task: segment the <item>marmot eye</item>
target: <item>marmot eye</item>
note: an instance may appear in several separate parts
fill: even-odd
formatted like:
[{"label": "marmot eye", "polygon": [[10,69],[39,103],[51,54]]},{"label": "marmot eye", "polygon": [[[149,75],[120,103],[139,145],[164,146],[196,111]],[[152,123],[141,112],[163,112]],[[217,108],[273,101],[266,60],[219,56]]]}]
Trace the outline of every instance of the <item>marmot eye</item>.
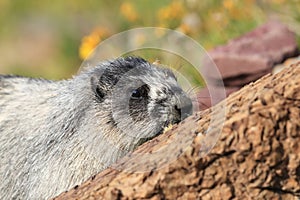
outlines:
[{"label": "marmot eye", "polygon": [[131,97],[137,99],[141,98],[141,94],[139,90],[137,88],[135,91],[134,89],[131,95]]},{"label": "marmot eye", "polygon": [[131,98],[136,100],[139,99],[146,98],[148,95],[149,87],[146,85],[144,85],[132,91],[131,96]]}]

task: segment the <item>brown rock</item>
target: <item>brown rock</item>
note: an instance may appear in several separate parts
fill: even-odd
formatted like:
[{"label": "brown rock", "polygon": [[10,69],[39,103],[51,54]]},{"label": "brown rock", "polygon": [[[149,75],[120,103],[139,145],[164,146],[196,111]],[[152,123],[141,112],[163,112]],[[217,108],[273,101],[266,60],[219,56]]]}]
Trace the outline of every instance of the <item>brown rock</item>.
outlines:
[{"label": "brown rock", "polygon": [[[115,166],[102,172],[76,188],[60,195],[55,199],[205,199],[299,199],[300,195],[300,86],[300,62],[277,74],[266,76],[254,83],[249,84],[217,105],[200,113],[196,113],[172,129],[139,147],[134,153],[118,162]],[[217,140],[217,145],[207,154],[207,144],[212,140]],[[136,173],[127,169],[146,169],[145,165],[150,166],[148,171]],[[166,153],[153,154],[160,148],[165,147],[165,143],[170,145],[165,148]],[[224,111],[226,113],[224,122],[216,116]],[[220,136],[215,134],[219,126],[223,127]],[[148,159],[142,159],[145,154],[151,155]],[[177,159],[171,159],[172,155],[178,155]],[[126,166],[126,170],[116,170]],[[184,143],[188,146],[180,146]],[[156,160],[152,155],[157,156]]]}]

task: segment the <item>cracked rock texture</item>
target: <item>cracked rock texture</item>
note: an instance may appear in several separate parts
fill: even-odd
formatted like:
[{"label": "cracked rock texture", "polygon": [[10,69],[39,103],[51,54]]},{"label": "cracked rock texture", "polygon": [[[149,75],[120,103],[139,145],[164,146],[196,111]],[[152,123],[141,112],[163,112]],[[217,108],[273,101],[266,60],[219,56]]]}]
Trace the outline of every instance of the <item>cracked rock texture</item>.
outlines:
[{"label": "cracked rock texture", "polygon": [[[248,85],[213,107],[202,112],[193,115],[163,134],[139,147],[135,152],[123,159],[114,166],[96,175],[81,185],[60,195],[55,199],[171,199],[289,199],[300,199],[300,62],[299,62],[274,75],[268,75],[255,82]],[[211,149],[214,144],[214,140],[218,143]]]}]

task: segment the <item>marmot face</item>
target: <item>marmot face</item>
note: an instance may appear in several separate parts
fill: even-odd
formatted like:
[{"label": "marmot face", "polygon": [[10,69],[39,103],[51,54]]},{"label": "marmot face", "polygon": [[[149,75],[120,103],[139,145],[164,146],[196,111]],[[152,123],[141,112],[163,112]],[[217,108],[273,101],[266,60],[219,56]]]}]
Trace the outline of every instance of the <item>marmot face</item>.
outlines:
[{"label": "marmot face", "polygon": [[95,74],[91,77],[91,88],[94,93],[95,105],[104,108],[109,104],[111,109],[110,123],[114,124],[121,133],[132,138],[132,141],[137,141],[140,139],[151,138],[157,135],[164,127],[178,122],[185,118],[192,113],[192,102],[183,91],[178,84],[175,76],[169,69],[161,68],[149,63],[141,58],[131,57],[117,59],[108,63],[106,67],[100,66]]}]

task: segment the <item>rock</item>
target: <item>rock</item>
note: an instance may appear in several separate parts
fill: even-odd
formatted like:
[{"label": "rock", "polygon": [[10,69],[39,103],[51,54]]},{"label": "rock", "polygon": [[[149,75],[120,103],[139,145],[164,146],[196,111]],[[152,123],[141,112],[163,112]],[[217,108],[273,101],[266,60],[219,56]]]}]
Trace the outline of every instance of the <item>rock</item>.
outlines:
[{"label": "rock", "polygon": [[204,64],[203,74],[206,78],[220,81],[219,78],[226,79],[232,79],[244,74],[253,74],[263,72],[261,71],[271,72],[272,67],[273,63],[270,59],[257,54],[247,55],[240,55],[239,53],[231,52],[215,52],[211,51],[213,52],[209,52],[210,57],[212,58],[221,75],[221,77],[217,77],[216,74],[211,71],[212,67]]},{"label": "rock", "polygon": [[[225,87],[237,87],[239,88],[249,83],[257,80],[263,76],[271,72],[270,70],[265,70],[267,71],[261,71],[256,73],[242,74],[239,75],[235,77],[231,77],[223,79],[223,83]],[[215,79],[215,84],[219,84],[218,82],[220,81],[216,80]]]},{"label": "rock", "polygon": [[[289,30],[286,26],[276,21],[271,21],[242,36],[236,39],[231,40],[227,45],[220,46],[209,52],[209,54],[217,66],[223,79],[233,77],[237,77],[242,74],[252,74],[259,73],[263,71],[267,72],[271,70],[274,65],[281,62],[288,57],[292,57],[298,54],[298,49],[295,34]],[[203,76],[216,79],[219,77],[214,77],[215,73],[210,73],[211,66],[204,66]]]},{"label": "rock", "polygon": [[296,63],[300,61],[300,56],[295,57],[289,58],[282,63],[278,64],[273,67],[272,72],[274,74],[279,72],[285,68],[286,67],[290,66],[292,64]]},{"label": "rock", "polygon": [[211,87],[216,86],[220,87],[220,85],[224,84],[225,90],[231,91],[230,90],[225,87],[234,87],[240,88],[249,83],[254,81],[271,72],[275,64],[277,64],[290,57],[298,55],[299,51],[298,50],[295,34],[289,30],[286,26],[276,21],[271,21],[240,37],[232,40],[222,46],[217,47],[208,53],[215,64],[220,73],[221,77],[216,73],[215,74],[213,64],[208,60],[204,59],[204,63],[202,73],[208,83]]},{"label": "rock", "polygon": [[[200,110],[204,110],[214,105],[215,105],[222,100],[224,96],[220,94],[224,94],[227,96],[232,93],[239,90],[239,87],[226,87],[224,88],[216,86],[214,86],[210,88],[210,90],[206,87],[200,90],[200,91],[197,96],[197,98],[199,105]],[[212,94],[210,94],[212,90],[215,92]],[[212,100],[213,98],[214,102],[213,104]],[[216,95],[213,95],[214,94]]]}]

